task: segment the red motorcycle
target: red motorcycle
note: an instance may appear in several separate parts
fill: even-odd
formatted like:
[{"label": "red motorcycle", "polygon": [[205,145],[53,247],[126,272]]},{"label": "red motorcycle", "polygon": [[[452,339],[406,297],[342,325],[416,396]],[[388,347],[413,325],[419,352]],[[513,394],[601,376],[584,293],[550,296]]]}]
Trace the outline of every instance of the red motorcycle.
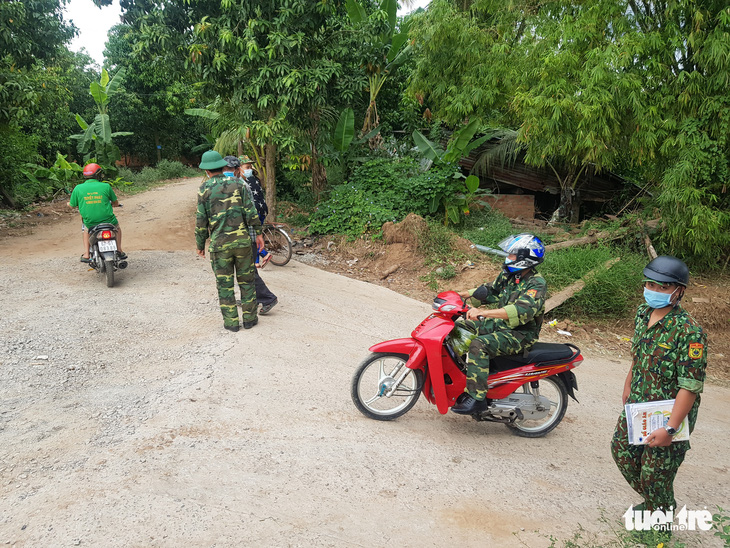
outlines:
[{"label": "red motorcycle", "polygon": [[[351,393],[354,404],[365,416],[377,420],[392,420],[405,414],[415,405],[421,393],[444,415],[464,391],[466,383],[466,356],[470,341],[475,335],[463,321],[456,321],[469,309],[457,292],[449,291],[437,295],[432,306],[435,312],[430,315],[412,332],[411,337],[381,342],[368,349],[373,353],[360,364],[352,380]],[[473,416],[474,420],[500,422],[511,428],[517,435],[534,438],[544,436],[560,423],[567,409],[568,395],[576,401],[577,380],[572,370],[583,361],[580,350],[573,345],[556,343],[536,343],[527,355],[500,356],[491,361],[487,395],[488,409]]]}]

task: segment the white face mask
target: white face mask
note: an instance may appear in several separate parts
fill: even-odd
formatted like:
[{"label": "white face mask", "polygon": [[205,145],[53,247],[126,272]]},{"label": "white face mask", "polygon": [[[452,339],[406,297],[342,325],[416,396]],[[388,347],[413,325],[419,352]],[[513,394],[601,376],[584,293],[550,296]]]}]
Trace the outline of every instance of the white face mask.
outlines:
[{"label": "white face mask", "polygon": [[253,170],[251,169],[247,169],[243,170],[243,176],[247,178],[252,176],[253,174]]}]

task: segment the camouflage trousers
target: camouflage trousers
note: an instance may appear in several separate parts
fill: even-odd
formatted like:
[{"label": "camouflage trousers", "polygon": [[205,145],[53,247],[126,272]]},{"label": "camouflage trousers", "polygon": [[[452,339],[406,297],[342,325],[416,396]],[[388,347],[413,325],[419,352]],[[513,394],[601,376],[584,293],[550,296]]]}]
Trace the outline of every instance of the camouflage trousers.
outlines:
[{"label": "camouflage trousers", "polygon": [[667,447],[649,447],[642,445],[630,445],[628,439],[625,411],[619,418],[611,443],[611,451],[613,458],[622,474],[631,487],[644,499],[644,509],[652,511],[659,509],[667,510],[676,507],[674,495],[673,483],[678,470],[684,460],[686,452],[689,448],[689,442],[676,442]]},{"label": "camouflage trousers", "polygon": [[212,267],[216,280],[220,306],[224,321],[224,326],[228,327],[239,326],[239,320],[234,287],[234,274],[240,289],[243,321],[250,321],[257,318],[257,304],[255,292],[253,259],[251,247],[247,245],[242,247],[210,253]]},{"label": "camouflage trousers", "polygon": [[467,357],[466,392],[475,399],[480,401],[485,399],[488,388],[488,381],[490,360],[497,356],[519,354],[535,341],[526,341],[523,333],[510,329],[505,321],[497,319],[486,319],[478,322],[466,321],[477,329],[478,334],[470,344]]}]

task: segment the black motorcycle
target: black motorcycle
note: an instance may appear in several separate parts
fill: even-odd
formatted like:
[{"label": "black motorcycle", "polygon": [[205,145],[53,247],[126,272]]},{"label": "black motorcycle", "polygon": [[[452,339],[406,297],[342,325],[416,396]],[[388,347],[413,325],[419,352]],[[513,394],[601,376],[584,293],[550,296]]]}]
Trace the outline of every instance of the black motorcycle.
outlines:
[{"label": "black motorcycle", "polygon": [[103,223],[95,226],[89,230],[90,256],[90,266],[96,270],[99,274],[105,275],[107,287],[113,287],[115,272],[119,269],[125,269],[128,265],[126,259],[121,259],[117,248],[116,233],[116,227],[108,223]]}]

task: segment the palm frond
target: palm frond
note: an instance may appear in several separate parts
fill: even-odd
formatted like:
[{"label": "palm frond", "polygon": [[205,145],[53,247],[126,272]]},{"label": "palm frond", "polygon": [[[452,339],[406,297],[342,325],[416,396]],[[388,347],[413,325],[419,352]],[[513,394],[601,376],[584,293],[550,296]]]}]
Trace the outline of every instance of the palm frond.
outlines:
[{"label": "palm frond", "polygon": [[477,159],[472,169],[472,173],[479,175],[490,175],[495,167],[500,167],[513,166],[525,150],[527,146],[517,141],[518,131],[507,128],[497,128],[488,133],[490,140],[498,141],[491,147],[483,152]]}]

